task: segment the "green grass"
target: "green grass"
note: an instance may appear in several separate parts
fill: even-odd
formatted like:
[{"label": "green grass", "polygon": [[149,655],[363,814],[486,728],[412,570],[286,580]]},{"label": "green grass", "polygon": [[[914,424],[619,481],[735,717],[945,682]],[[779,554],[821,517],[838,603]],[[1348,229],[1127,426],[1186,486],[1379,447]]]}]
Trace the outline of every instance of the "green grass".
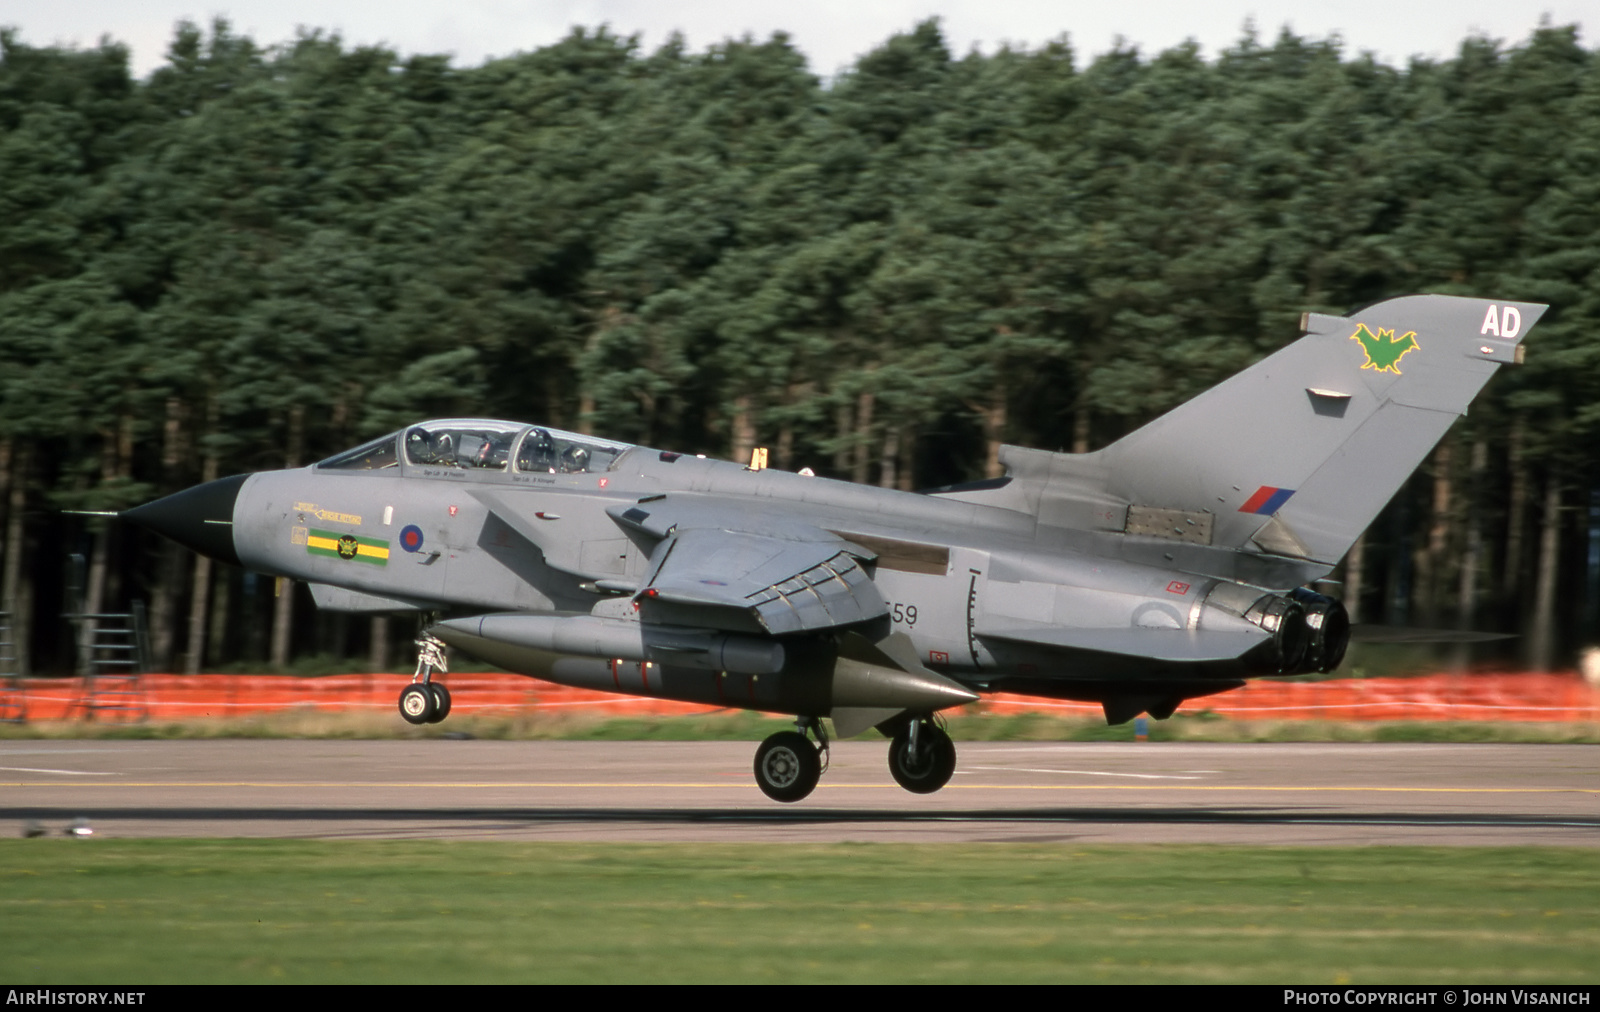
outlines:
[{"label": "green grass", "polygon": [[1600,979],[1600,865],[1593,850],[1015,845],[638,845],[438,842],[125,841],[53,839],[0,841],[0,977],[29,983],[304,982],[1152,982],[1455,983],[1594,982]]}]

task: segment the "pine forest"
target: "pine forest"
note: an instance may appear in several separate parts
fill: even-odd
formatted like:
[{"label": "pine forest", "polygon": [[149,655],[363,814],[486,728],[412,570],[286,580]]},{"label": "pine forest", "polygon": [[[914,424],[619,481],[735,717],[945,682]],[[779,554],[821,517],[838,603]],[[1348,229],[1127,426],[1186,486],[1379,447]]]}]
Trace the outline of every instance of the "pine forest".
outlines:
[{"label": "pine forest", "polygon": [[475,66],[352,46],[321,32],[267,45],[217,24],[178,24],[162,67],[136,79],[125,47],[33,47],[16,27],[0,35],[0,593],[26,670],[65,675],[75,664],[63,612],[145,606],[158,671],[267,670],[319,655],[408,670],[409,625],[316,611],[306,590],[216,564],[138,529],[68,512],[122,509],[218,476],[305,465],[425,417],[496,416],[737,460],[767,446],[772,466],[911,490],[998,475],[1001,442],[1071,452],[1097,449],[1294,339],[1303,311],[1343,314],[1391,295],[1432,292],[1550,303],[1521,367],[1502,371],[1335,573],[1358,621],[1516,633],[1490,660],[1540,670],[1570,666],[1595,635],[1600,605],[1600,58],[1571,27],[1540,26],[1519,42],[1466,38],[1451,59],[1391,67],[1330,40],[1244,35],[1226,52],[1118,50],[1082,60],[1068,43],[958,55],[932,21],[890,38],[827,81],[784,36],[726,41],[697,53],[676,39],[650,52],[629,36],[577,28],[556,45]]}]

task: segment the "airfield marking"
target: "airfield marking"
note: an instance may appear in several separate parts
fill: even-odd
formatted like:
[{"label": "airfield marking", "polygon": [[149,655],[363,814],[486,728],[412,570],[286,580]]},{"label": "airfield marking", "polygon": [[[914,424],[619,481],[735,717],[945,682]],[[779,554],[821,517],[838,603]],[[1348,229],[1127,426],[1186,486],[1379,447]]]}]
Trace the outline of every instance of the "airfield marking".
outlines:
[{"label": "airfield marking", "polygon": [[[556,788],[710,788],[747,790],[748,783],[581,781],[537,782],[290,782],[261,781],[122,781],[108,784],[21,782],[0,782],[0,787],[62,787],[163,788],[370,789],[389,788],[412,789]],[[1600,788],[1547,788],[1320,786],[1097,784],[951,784],[944,790],[1057,791],[1111,791],[1322,792],[1506,794],[1600,794]],[[823,784],[832,789],[901,790],[896,784]]]},{"label": "airfield marking", "polygon": [[115,771],[83,771],[54,769],[7,767],[0,767],[0,771],[11,772],[24,772],[46,774],[52,774],[72,776],[109,776],[124,775]]},{"label": "airfield marking", "polygon": [[1082,775],[1089,776],[1121,777],[1154,780],[1198,780],[1200,776],[1178,775],[1165,775],[1060,769],[987,766],[972,766],[966,771],[958,770],[957,773],[977,770],[1009,772]]},{"label": "airfield marking", "polygon": [[132,751],[126,747],[113,746],[107,747],[45,748],[41,747],[24,748],[0,747],[0,756],[12,756],[30,754],[64,755],[69,754],[100,754]]}]

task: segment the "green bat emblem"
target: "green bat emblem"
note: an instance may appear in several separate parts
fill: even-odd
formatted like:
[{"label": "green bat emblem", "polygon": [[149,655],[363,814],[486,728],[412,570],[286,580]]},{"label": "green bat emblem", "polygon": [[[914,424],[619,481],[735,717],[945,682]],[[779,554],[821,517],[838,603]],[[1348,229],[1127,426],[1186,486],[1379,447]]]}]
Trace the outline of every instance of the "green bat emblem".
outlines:
[{"label": "green bat emblem", "polygon": [[1419,346],[1415,338],[1415,332],[1408,332],[1399,338],[1394,337],[1394,331],[1380,329],[1376,334],[1364,324],[1358,324],[1357,330],[1350,338],[1359,342],[1368,360],[1361,369],[1375,369],[1380,372],[1390,371],[1397,375],[1401,374],[1398,364],[1405,354]]}]

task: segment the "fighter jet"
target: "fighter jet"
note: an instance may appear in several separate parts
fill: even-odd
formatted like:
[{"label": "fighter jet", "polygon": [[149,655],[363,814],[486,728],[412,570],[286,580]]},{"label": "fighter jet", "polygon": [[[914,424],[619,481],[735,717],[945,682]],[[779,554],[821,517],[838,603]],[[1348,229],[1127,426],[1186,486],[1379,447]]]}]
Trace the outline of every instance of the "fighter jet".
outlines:
[{"label": "fighter jet", "polygon": [[995,691],[1101,703],[1108,722],[1169,717],[1183,701],[1240,687],[1249,676],[1334,670],[1351,632],[1345,607],[1317,587],[1499,367],[1522,361],[1522,340],[1547,306],[1422,294],[1384,301],[1343,317],[1306,313],[1298,341],[1100,451],[1075,455],[1004,446],[1004,477],[911,494],[767,468],[759,451],[748,464],[637,446],[532,424],[484,419],[427,420],[307,467],[223,478],[125,512],[126,517],[219,560],[307,583],[319,607],[350,612],[416,614],[423,627],[417,673],[398,699],[401,715],[413,724],[442,720],[452,702],[436,673],[446,647],[515,672],[589,689],[794,715],[797,729],[769,736],[755,752],[754,779],[768,797],[790,803],[810,795],[824,770],[830,734],[848,737],[875,727],[889,738],[888,769],[904,789],[930,794],[950,781],[957,755],[939,715]]}]

